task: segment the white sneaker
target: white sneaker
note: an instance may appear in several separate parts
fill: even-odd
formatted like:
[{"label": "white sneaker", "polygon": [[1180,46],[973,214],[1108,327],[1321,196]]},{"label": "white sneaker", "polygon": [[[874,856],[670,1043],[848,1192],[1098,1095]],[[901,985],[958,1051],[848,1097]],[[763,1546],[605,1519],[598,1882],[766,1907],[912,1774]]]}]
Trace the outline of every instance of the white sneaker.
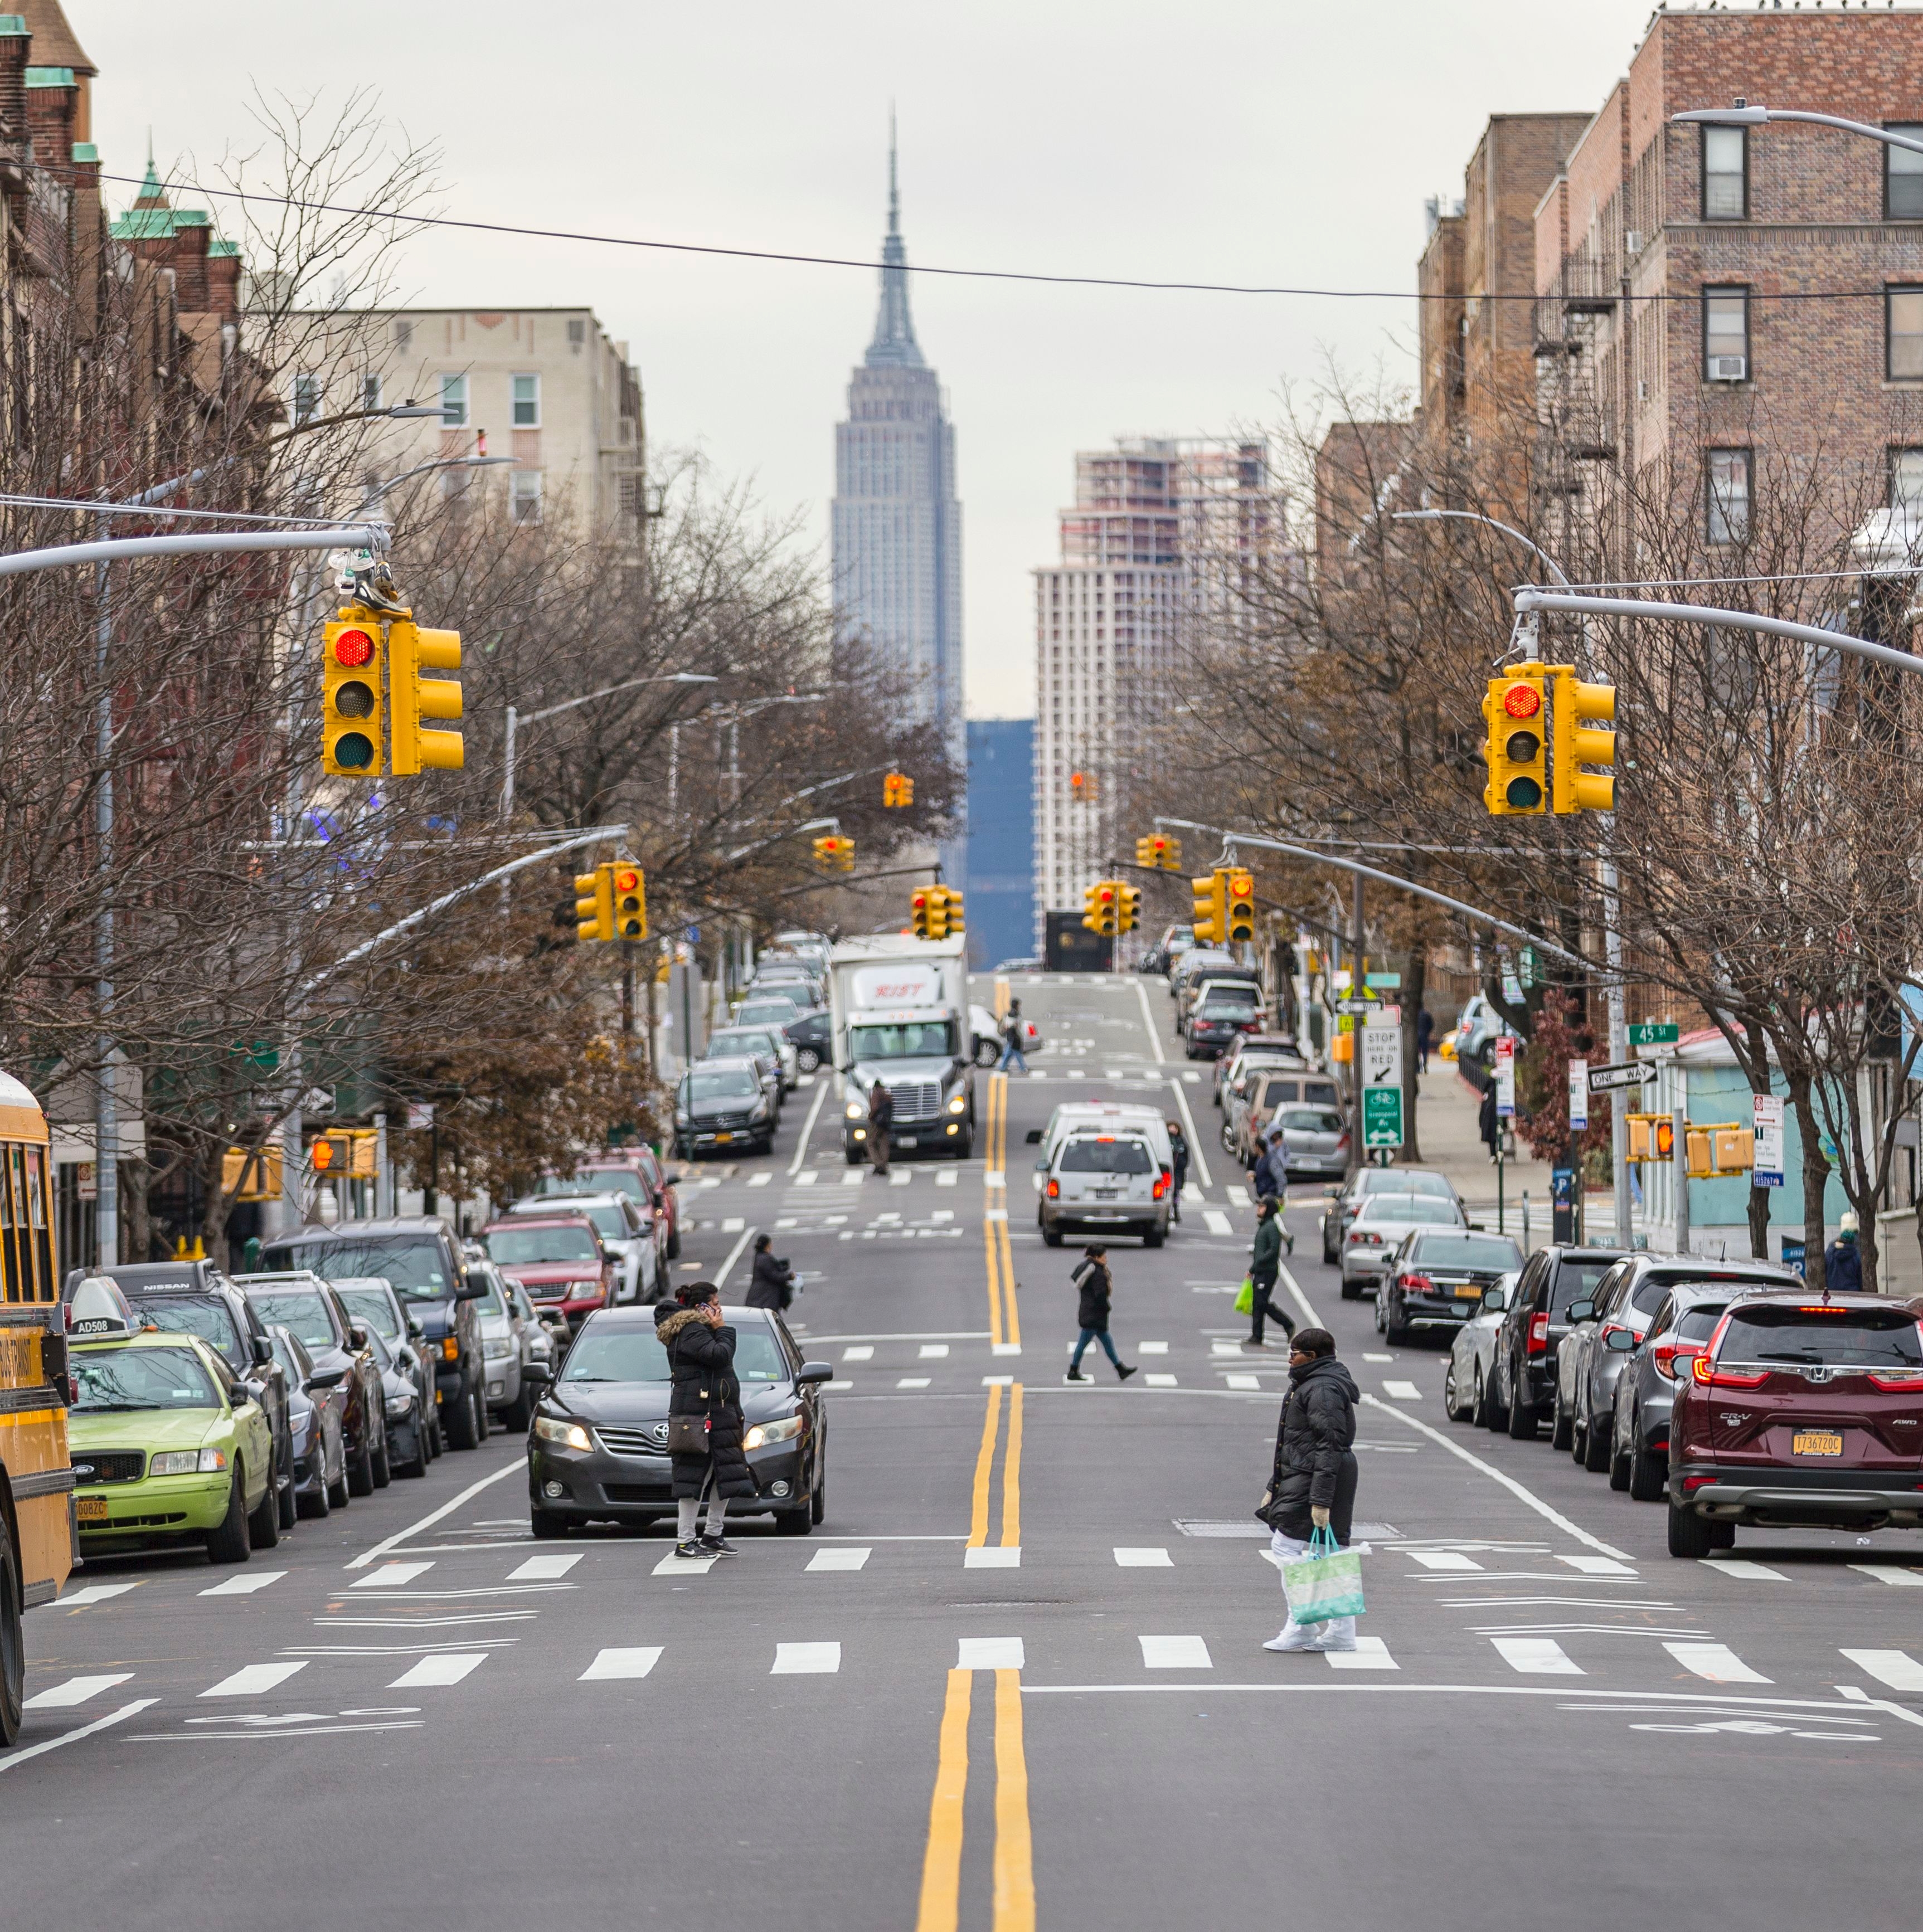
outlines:
[{"label": "white sneaker", "polygon": [[1359,1647],[1356,1639],[1352,1634],[1346,1637],[1334,1637],[1314,1647],[1330,1653],[1354,1653]]},{"label": "white sneaker", "polygon": [[1311,1634],[1307,1627],[1291,1623],[1274,1639],[1265,1642],[1262,1647],[1269,1651],[1281,1652],[1321,1651],[1324,1647]]}]

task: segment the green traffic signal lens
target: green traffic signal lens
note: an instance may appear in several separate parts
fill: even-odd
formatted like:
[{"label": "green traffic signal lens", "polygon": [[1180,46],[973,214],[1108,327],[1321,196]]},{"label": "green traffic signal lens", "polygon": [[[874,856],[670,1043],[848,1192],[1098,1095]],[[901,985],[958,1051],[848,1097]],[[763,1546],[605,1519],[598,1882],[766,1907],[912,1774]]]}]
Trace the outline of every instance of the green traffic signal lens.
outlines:
[{"label": "green traffic signal lens", "polygon": [[1519,810],[1532,810],[1540,806],[1543,796],[1542,788],[1534,778],[1519,776],[1510,782],[1504,793],[1506,801],[1511,808]]},{"label": "green traffic signal lens", "polygon": [[346,769],[359,770],[369,767],[374,761],[374,747],[368,736],[356,731],[343,734],[334,744],[333,754],[335,763]]},{"label": "green traffic signal lens", "polygon": [[1510,734],[1504,746],[1504,754],[1511,763],[1528,764],[1535,761],[1541,750],[1541,740],[1536,734],[1528,731],[1519,731]]}]

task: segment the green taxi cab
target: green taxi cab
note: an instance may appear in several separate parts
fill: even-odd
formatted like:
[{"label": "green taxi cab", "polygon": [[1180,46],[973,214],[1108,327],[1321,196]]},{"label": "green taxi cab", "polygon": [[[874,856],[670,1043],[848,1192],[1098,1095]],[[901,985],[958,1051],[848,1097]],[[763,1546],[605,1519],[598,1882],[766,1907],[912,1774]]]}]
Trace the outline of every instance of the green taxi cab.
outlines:
[{"label": "green taxi cab", "polygon": [[69,1411],[69,1448],[74,1474],[77,1526],[83,1552],[160,1547],[200,1540],[212,1562],[245,1562],[254,1546],[270,1547],[278,1538],[271,1427],[265,1412],[214,1350],[197,1336],[149,1330],[72,1348],[70,1362],[78,1396]]}]

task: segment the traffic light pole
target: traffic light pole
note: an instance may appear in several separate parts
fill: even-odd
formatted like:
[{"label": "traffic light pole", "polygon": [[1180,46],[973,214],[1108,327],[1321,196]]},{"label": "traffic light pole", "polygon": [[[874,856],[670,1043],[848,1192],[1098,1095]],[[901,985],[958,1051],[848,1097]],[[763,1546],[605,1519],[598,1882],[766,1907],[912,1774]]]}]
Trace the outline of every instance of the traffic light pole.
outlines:
[{"label": "traffic light pole", "polygon": [[[1352,1017],[1351,1076],[1352,1114],[1350,1172],[1354,1172],[1368,1162],[1365,1148],[1360,1028]],[[1365,907],[1363,876],[1359,872],[1352,874],[1352,932],[1351,974],[1351,997],[1359,1000],[1364,994]]]}]

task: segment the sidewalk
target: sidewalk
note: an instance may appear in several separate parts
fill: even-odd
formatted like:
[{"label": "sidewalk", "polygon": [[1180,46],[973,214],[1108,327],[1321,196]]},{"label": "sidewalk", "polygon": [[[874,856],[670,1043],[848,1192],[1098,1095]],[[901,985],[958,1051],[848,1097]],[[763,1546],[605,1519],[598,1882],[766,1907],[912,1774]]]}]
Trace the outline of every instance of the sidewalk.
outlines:
[{"label": "sidewalk", "polygon": [[[1498,1171],[1477,1132],[1481,1096],[1461,1077],[1453,1064],[1432,1056],[1429,1071],[1420,1078],[1416,1120],[1422,1158],[1412,1164],[1441,1172],[1453,1183],[1475,1218],[1496,1227]],[[1505,1208],[1503,1220],[1506,1231],[1523,1240],[1522,1201],[1525,1190],[1529,1200],[1527,1249],[1548,1240],[1550,1224],[1550,1169],[1548,1163],[1533,1159],[1519,1140],[1517,1158],[1504,1162],[1502,1180]],[[1607,1225],[1610,1196],[1590,1196],[1587,1208],[1591,1228]]]}]

